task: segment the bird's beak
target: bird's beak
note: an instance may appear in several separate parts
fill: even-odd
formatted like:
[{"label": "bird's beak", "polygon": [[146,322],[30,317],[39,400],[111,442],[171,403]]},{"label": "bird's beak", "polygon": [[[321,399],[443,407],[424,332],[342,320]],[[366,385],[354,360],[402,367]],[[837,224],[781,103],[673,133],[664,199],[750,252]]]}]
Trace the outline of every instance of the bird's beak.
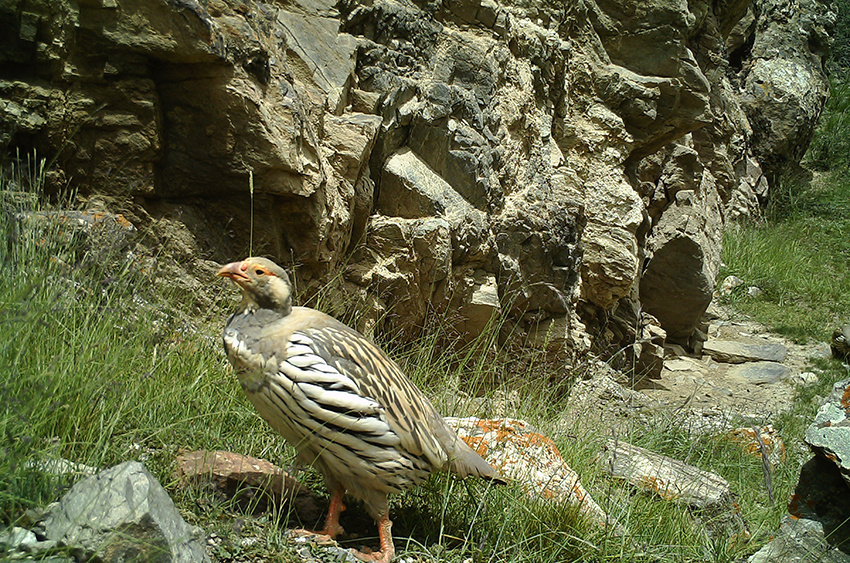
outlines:
[{"label": "bird's beak", "polygon": [[227,277],[236,283],[240,282],[244,282],[248,280],[248,277],[246,276],[242,267],[243,263],[241,261],[227,264],[220,269],[217,274],[218,276]]}]

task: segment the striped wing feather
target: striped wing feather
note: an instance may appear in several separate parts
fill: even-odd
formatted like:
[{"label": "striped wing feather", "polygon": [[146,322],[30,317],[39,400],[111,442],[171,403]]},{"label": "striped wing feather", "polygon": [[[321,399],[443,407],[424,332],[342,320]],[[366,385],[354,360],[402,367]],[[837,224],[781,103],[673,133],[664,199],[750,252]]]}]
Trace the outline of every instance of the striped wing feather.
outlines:
[{"label": "striped wing feather", "polygon": [[[380,408],[391,430],[398,438],[401,448],[416,457],[425,457],[434,469],[447,469],[448,453],[432,430],[445,427],[445,423],[427,398],[412,383],[386,354],[358,333],[340,323],[334,325],[302,330],[303,334],[313,342],[313,350],[330,366],[336,370],[346,387],[345,396],[353,392],[372,407]],[[369,413],[353,408],[350,416],[358,417]],[[355,406],[353,402],[340,407]]]}]

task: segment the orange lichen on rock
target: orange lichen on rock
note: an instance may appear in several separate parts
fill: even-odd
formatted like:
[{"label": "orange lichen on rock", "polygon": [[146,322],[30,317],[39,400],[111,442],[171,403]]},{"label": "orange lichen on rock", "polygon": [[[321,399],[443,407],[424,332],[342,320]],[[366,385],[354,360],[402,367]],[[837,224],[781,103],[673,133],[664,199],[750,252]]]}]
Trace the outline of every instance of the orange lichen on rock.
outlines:
[{"label": "orange lichen on rock", "polygon": [[762,443],[765,450],[765,454],[772,465],[775,465],[784,461],[786,457],[786,452],[784,444],[775,428],[771,424],[758,429],[758,435],[754,427],[746,427],[738,428],[732,431],[730,436],[731,440],[741,444],[745,453],[758,456],[762,455]]},{"label": "orange lichen on rock", "polygon": [[487,444],[483,437],[461,436],[461,439],[469,446],[479,455],[486,458],[488,449]]},{"label": "orange lichen on rock", "polygon": [[578,505],[581,513],[605,526],[611,526],[618,534],[623,532],[622,526],[604,512],[582,486],[576,472],[566,465],[554,441],[549,437],[539,432],[525,421],[513,419],[482,420],[475,418],[446,418],[449,425],[456,430],[461,438],[499,471],[502,476],[520,484],[529,496],[555,502],[564,502]]},{"label": "orange lichen on rock", "polygon": [[850,414],[850,385],[845,390],[841,397],[840,402],[841,406]]}]

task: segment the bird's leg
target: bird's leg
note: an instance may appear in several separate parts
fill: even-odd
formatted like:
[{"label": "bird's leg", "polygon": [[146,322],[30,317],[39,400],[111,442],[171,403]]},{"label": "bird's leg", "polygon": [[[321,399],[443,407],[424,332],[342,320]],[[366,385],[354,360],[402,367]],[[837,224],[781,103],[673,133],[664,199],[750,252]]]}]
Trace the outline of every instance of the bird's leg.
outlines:
[{"label": "bird's leg", "polygon": [[346,508],[343,502],[344,488],[340,487],[334,491],[331,497],[327,516],[324,529],[321,533],[333,539],[338,535],[344,532],[343,528],[339,523],[339,519],[340,515]]},{"label": "bird's leg", "polygon": [[381,551],[378,552],[364,553],[354,550],[351,551],[357,558],[367,562],[382,563],[390,563],[394,555],[394,547],[391,532],[392,523],[389,518],[388,514],[384,514],[378,521],[378,528]]},{"label": "bird's leg", "polygon": [[340,515],[346,508],[343,502],[343,497],[346,490],[342,487],[334,488],[330,501],[327,517],[326,517],[324,529],[318,531],[314,531],[303,529],[295,529],[289,532],[296,536],[312,538],[321,541],[319,542],[333,540],[340,534],[344,533],[344,529],[339,523],[339,519]]}]

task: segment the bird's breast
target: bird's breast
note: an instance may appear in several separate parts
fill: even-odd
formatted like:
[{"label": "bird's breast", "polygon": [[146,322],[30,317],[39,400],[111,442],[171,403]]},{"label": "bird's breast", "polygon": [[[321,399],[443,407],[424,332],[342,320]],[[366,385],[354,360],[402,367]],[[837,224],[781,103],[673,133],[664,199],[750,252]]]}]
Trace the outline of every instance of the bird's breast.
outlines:
[{"label": "bird's breast", "polygon": [[277,358],[272,354],[264,354],[257,346],[258,342],[242,331],[238,327],[228,326],[225,330],[223,336],[224,346],[229,359],[233,367],[241,386],[248,392],[255,392],[264,385],[268,374],[277,371]]}]

